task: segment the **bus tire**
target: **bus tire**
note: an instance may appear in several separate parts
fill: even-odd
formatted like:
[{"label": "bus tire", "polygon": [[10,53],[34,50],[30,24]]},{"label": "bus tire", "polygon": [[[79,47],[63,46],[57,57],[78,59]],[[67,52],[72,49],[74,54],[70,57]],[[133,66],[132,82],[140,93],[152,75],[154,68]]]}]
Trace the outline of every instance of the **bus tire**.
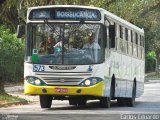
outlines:
[{"label": "bus tire", "polygon": [[132,90],[132,97],[130,98],[125,98],[125,102],[127,106],[132,107],[135,105],[136,91],[136,83],[134,82]]},{"label": "bus tire", "polygon": [[49,95],[41,95],[39,96],[41,108],[51,108],[51,107],[53,96]]},{"label": "bus tire", "polygon": [[111,83],[110,94],[111,99],[114,99],[115,93],[115,76],[113,75]]},{"label": "bus tire", "polygon": [[100,100],[100,106],[104,108],[110,108],[111,102],[111,101],[110,97],[102,97]]}]

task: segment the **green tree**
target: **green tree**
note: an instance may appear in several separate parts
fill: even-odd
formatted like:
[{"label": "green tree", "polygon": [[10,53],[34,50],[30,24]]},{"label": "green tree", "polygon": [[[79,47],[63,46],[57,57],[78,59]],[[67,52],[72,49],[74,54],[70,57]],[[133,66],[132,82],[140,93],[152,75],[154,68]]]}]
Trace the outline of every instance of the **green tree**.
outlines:
[{"label": "green tree", "polygon": [[157,71],[157,64],[156,53],[153,51],[151,51],[147,53],[146,56],[146,63],[145,64],[146,68],[146,72],[150,72]]},{"label": "green tree", "polygon": [[10,82],[14,81],[14,82],[22,80],[23,76],[23,72],[24,50],[24,45],[22,41],[17,39],[15,34],[13,34],[7,29],[3,26],[0,26],[0,57],[1,55],[0,62],[0,93],[3,93],[4,91],[4,82]]}]

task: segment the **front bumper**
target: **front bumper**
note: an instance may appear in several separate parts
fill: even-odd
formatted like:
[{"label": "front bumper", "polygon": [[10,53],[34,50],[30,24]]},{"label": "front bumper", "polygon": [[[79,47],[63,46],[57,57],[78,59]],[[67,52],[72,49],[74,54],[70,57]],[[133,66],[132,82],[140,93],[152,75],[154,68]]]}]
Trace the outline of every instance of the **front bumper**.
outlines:
[{"label": "front bumper", "polygon": [[[24,94],[31,95],[58,95],[62,96],[77,95],[83,95],[98,96],[103,96],[104,88],[104,82],[102,81],[94,85],[85,87],[81,86],[36,86],[31,84],[26,81],[25,80],[24,87]],[[56,89],[58,88],[64,88],[68,90],[67,92],[57,92]],[[46,91],[46,93],[44,93],[42,89],[45,89]],[[79,90],[82,92],[77,92]]]}]

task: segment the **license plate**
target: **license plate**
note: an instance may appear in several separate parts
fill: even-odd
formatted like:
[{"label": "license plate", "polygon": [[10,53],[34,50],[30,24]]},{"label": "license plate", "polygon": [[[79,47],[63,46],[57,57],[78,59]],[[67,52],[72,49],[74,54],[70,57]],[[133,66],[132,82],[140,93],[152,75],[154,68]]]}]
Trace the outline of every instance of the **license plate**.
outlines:
[{"label": "license plate", "polygon": [[55,88],[55,92],[65,93],[69,91],[68,90],[67,88]]}]

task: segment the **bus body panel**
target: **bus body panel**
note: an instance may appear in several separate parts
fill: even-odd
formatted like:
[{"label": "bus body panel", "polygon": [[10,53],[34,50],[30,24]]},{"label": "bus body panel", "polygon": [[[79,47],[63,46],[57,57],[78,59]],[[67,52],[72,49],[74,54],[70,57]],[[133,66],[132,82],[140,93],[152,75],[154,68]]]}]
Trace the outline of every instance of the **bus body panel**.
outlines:
[{"label": "bus body panel", "polygon": [[[76,86],[35,86],[30,84],[25,81],[25,87],[24,85],[25,91],[24,89],[24,94],[33,95],[41,95],[43,94],[56,96],[57,95],[66,96],[79,95],[77,96],[82,95],[80,96],[85,95],[98,97],[102,97],[104,93],[103,92],[104,85],[103,81],[95,85],[86,87]],[[59,89],[63,88],[61,89],[67,89],[67,92],[56,92],[57,87]],[[45,93],[44,94],[43,89],[46,89],[47,92]],[[79,93],[76,92],[79,90],[81,90],[81,92]]]},{"label": "bus body panel", "polygon": [[[76,65],[76,68],[73,70],[56,70],[50,69],[50,67],[48,66],[59,66],[64,67],[63,65],[45,65],[45,71],[43,72],[33,72],[34,67],[33,69],[34,64],[26,63],[25,62],[24,77],[25,78],[29,76],[34,76],[41,79],[45,81],[43,78],[48,76],[54,78],[54,77],[59,78],[56,80],[60,80],[62,78],[75,79],[79,78],[82,79],[81,82],[86,79],[92,77],[98,77],[102,79],[103,80],[99,83],[92,86],[84,86],[73,85],[75,86],[67,85],[65,86],[60,83],[59,85],[53,85],[39,86],[33,85],[29,83],[25,80],[24,85],[25,83],[24,90],[24,94],[33,95],[31,94],[38,95],[43,94],[62,95],[86,95],[97,96],[97,97],[101,96],[106,97],[110,95],[110,79],[105,79],[103,75],[104,75],[104,68],[105,68],[103,63],[101,64],[93,65]],[[56,88],[67,88],[68,90],[68,92],[63,94],[64,93],[55,93],[54,90]],[[47,93],[43,93],[42,90],[44,88],[48,91]],[[79,89],[83,90],[82,91],[81,93],[77,93],[75,92]],[[88,71],[89,67],[92,66],[92,71]]]},{"label": "bus body panel", "polygon": [[142,95],[144,86],[144,61],[140,59],[129,57],[131,56],[124,55],[114,51],[110,51],[110,55],[107,59],[105,64],[107,69],[105,70],[108,71],[109,71],[106,77],[108,77],[111,81],[111,79],[114,74],[116,79],[115,84],[115,97],[131,97],[132,93],[132,91],[134,79],[136,79],[136,91],[137,89],[136,94],[137,92],[136,97],[140,97],[138,96]]}]

